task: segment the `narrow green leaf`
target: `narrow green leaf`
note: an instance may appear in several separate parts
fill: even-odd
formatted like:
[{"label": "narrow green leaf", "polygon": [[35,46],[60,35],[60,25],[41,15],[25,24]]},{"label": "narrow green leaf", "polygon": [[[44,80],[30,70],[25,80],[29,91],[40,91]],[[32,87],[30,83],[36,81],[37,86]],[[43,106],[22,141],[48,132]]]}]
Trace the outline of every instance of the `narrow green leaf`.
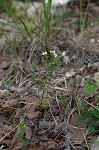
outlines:
[{"label": "narrow green leaf", "polygon": [[33,41],[33,37],[31,32],[27,26],[26,25],[24,21],[19,17],[19,19],[24,27],[25,30],[31,41],[32,42]]}]

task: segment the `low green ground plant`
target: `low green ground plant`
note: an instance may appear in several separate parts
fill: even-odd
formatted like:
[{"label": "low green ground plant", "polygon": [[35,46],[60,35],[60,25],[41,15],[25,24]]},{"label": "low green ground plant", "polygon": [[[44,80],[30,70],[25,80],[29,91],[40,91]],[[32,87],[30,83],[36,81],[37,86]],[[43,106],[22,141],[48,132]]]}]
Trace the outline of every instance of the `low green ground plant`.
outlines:
[{"label": "low green ground plant", "polygon": [[20,146],[21,149],[24,150],[26,149],[26,145],[28,144],[28,141],[25,137],[26,132],[26,128],[24,122],[25,121],[21,121],[18,125],[18,128],[19,130],[16,134],[17,139],[18,137],[18,142]]},{"label": "low green ground plant", "polygon": [[[79,99],[77,103],[77,106],[80,112],[80,116],[77,122],[82,124],[86,124],[88,126],[88,130],[89,134],[96,133],[94,132],[99,132],[98,127],[99,129],[99,100],[98,93],[99,89],[99,85],[98,81],[95,83],[93,82],[91,78],[87,78],[86,80],[85,89],[86,98],[88,96],[90,100],[92,95],[93,95],[93,98],[94,102],[93,100],[92,104],[88,102],[89,101],[85,99],[83,100],[84,99]],[[97,98],[98,96],[98,99]]]}]

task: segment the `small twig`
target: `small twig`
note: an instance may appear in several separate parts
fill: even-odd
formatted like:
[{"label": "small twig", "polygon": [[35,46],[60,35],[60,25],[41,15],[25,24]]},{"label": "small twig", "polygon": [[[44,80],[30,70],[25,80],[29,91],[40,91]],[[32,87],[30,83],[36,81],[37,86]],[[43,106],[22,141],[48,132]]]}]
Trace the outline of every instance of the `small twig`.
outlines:
[{"label": "small twig", "polygon": [[83,100],[84,101],[89,105],[98,110],[99,111],[98,107],[95,106],[88,102],[89,101]]},{"label": "small twig", "polygon": [[53,89],[63,91],[70,92],[72,90],[68,89],[59,87],[52,87]]},{"label": "small twig", "polygon": [[8,135],[16,129],[17,129],[18,126],[17,125],[14,129],[9,132],[4,136],[0,139],[0,142],[4,140]]}]

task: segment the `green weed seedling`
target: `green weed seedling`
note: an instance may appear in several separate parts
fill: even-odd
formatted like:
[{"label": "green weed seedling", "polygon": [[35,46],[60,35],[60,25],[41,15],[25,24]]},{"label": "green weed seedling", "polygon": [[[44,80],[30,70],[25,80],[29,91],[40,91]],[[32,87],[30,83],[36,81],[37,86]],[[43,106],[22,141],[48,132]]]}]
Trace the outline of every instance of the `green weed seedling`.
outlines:
[{"label": "green weed seedling", "polygon": [[[43,87],[42,85],[43,89],[42,92],[43,90],[42,95],[42,100],[44,96],[44,94],[46,90],[47,89],[46,84],[48,80],[48,79],[52,77],[54,71],[57,70],[55,71],[60,71],[61,67],[60,69],[60,63],[61,57],[57,57],[55,54],[55,52],[54,54],[52,50],[50,53],[51,54],[50,57],[51,55],[50,60],[53,60],[50,62],[48,62],[47,70],[45,75],[45,79],[43,81]],[[46,60],[48,61],[49,60],[48,55],[45,51],[44,55]]]},{"label": "green weed seedling", "polygon": [[25,150],[25,148],[28,143],[28,141],[25,137],[26,129],[23,121],[21,121],[18,125],[19,132],[16,134],[17,139],[18,137],[19,144],[22,150]]},{"label": "green weed seedling", "polygon": [[6,83],[9,87],[13,86],[13,80],[10,79],[6,81]]},{"label": "green weed seedling", "polygon": [[[95,98],[93,99],[96,106],[94,106],[91,104],[86,101],[88,100],[80,100],[78,104],[78,107],[81,113],[80,112],[80,116],[77,122],[80,123],[86,124],[88,126],[88,130],[89,134],[91,134],[95,132],[98,132],[99,130],[98,131],[99,125],[99,99],[95,99]],[[90,98],[90,94],[91,95],[98,91],[99,89],[99,84],[95,83],[94,84],[91,78],[87,78],[85,86],[85,92]],[[98,97],[99,98],[98,96],[95,97]]]},{"label": "green weed seedling", "polygon": [[90,1],[90,0],[88,2],[85,14],[83,12],[83,0],[80,0],[80,35],[81,43],[83,41],[85,28],[86,22],[87,20],[86,15],[87,17],[88,8]]},{"label": "green weed seedling", "polygon": [[93,93],[99,89],[98,84],[99,83],[92,83],[92,79],[91,78],[87,78],[86,80],[85,89],[85,93],[89,95],[93,94]]}]

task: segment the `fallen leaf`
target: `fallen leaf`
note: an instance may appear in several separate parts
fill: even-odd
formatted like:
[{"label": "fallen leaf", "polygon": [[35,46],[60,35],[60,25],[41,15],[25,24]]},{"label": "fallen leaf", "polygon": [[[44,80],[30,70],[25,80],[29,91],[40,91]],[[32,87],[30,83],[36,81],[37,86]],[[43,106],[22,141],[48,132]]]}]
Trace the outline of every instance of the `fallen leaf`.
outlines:
[{"label": "fallen leaf", "polygon": [[43,144],[42,144],[38,142],[39,143],[37,143],[29,148],[29,150],[44,150],[44,148]]},{"label": "fallen leaf", "polygon": [[72,69],[68,72],[67,71],[65,75],[68,79],[69,78],[75,75],[76,72]]},{"label": "fallen leaf", "polygon": [[55,150],[56,146],[56,144],[54,140],[50,139],[48,139],[47,146],[48,150]]},{"label": "fallen leaf", "polygon": [[40,126],[40,128],[44,129],[48,129],[51,125],[52,122],[51,121],[47,121],[43,119],[43,120],[39,122]]},{"label": "fallen leaf", "polygon": [[1,56],[0,57],[0,69],[7,69],[5,68],[9,67],[9,63],[7,62],[5,57]]},{"label": "fallen leaf", "polygon": [[34,119],[38,117],[39,117],[40,112],[38,111],[30,110],[32,111],[28,112],[26,116],[30,119]]},{"label": "fallen leaf", "polygon": [[26,106],[25,104],[24,109],[29,110],[32,108],[35,108],[37,106],[38,100],[37,98],[32,96],[33,97],[29,97],[25,98],[25,100]]},{"label": "fallen leaf", "polygon": [[20,100],[19,98],[14,98],[16,99],[7,100],[3,106],[2,105],[3,109],[5,107],[17,107],[17,105]]},{"label": "fallen leaf", "polygon": [[41,107],[40,105],[41,109],[46,110],[50,109],[49,108],[49,100],[43,100],[45,99],[41,100]]},{"label": "fallen leaf", "polygon": [[[13,149],[18,150],[19,150],[19,145],[18,144],[18,140],[16,136],[13,136],[12,141],[11,139],[11,144],[10,149],[12,150]],[[18,147],[18,149],[16,149],[16,147]]]},{"label": "fallen leaf", "polygon": [[5,89],[4,90],[0,90],[0,97],[5,96],[7,96],[9,93],[9,91]]},{"label": "fallen leaf", "polygon": [[9,63],[7,61],[3,60],[0,64],[0,69],[5,69],[9,67]]},{"label": "fallen leaf", "polygon": [[26,139],[31,140],[32,136],[32,129],[30,127],[26,126],[25,125],[26,131]]},{"label": "fallen leaf", "polygon": [[93,78],[96,82],[99,81],[99,72],[95,73]]},{"label": "fallen leaf", "polygon": [[4,139],[1,143],[0,141],[0,145],[7,145],[9,148],[11,144],[11,139]]},{"label": "fallen leaf", "polygon": [[6,117],[5,117],[0,114],[0,124],[3,125],[1,124],[6,122]]},{"label": "fallen leaf", "polygon": [[42,143],[39,142],[34,145],[30,148],[28,149],[31,150],[47,150],[45,149],[51,150],[55,150],[56,148],[56,142],[55,144],[54,140],[50,139],[47,140],[49,141],[42,141]]},{"label": "fallen leaf", "polygon": [[7,138],[11,138],[10,134],[8,134],[11,130],[2,128],[0,128],[0,145],[3,141],[2,139],[7,133],[8,135],[7,134]]},{"label": "fallen leaf", "polygon": [[71,140],[76,144],[81,144],[85,139],[87,135],[86,125],[80,124],[77,123],[78,117],[76,114],[73,114],[69,122],[68,127],[70,130],[71,132],[72,130],[72,133],[69,138],[71,139],[69,140]]},{"label": "fallen leaf", "polygon": [[6,106],[3,105],[2,108],[5,113],[11,114],[15,112],[16,110],[16,109],[12,107]]}]

